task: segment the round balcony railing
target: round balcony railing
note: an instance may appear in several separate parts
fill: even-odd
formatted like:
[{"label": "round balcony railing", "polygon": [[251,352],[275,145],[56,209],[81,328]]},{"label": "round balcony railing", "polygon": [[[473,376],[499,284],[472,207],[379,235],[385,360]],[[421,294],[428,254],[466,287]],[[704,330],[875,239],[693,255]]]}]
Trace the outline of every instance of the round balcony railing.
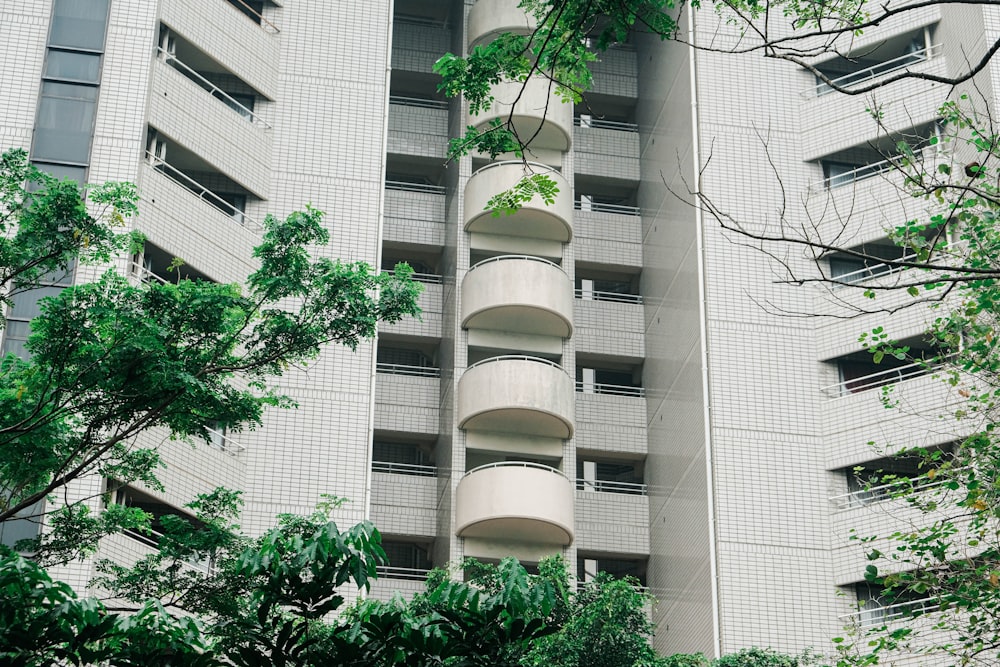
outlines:
[{"label": "round balcony railing", "polygon": [[460,482],[456,494],[456,532],[457,536],[566,546],[571,544],[574,536],[574,485],[562,472],[550,467],[530,462],[501,462],[478,467],[466,473]]},{"label": "round balcony railing", "polygon": [[534,76],[525,81],[503,81],[494,85],[490,91],[494,100],[490,106],[477,115],[469,117],[468,124],[481,130],[486,128],[495,120],[511,124],[519,139],[533,149],[543,149],[567,152],[572,146],[573,132],[573,104],[566,101],[558,92],[558,85],[548,77]]},{"label": "round balcony railing", "polygon": [[464,328],[493,330],[568,338],[572,333],[573,301],[573,284],[561,267],[547,260],[527,255],[503,255],[482,261],[470,268],[463,281],[462,292],[462,324]]},{"label": "round balcony railing", "polygon": [[572,437],[574,430],[574,409],[575,403],[574,382],[561,366],[547,360],[528,356],[506,355],[483,360],[467,368],[460,379],[458,387],[458,405],[459,427],[467,430],[501,432],[565,439]]},{"label": "round balcony railing", "polygon": [[[573,199],[570,185],[562,174],[548,166],[530,162],[514,161],[502,161],[492,163],[476,171],[469,180],[465,189],[465,209],[464,230],[471,232],[522,237],[563,242],[568,242],[572,239]],[[558,190],[552,204],[547,204],[538,196],[523,204],[518,211],[510,215],[503,214],[495,215],[487,203],[496,195],[514,187],[524,178],[535,174],[545,174],[554,181]]]},{"label": "round balcony railing", "polygon": [[486,44],[505,32],[523,35],[531,34],[537,26],[535,19],[518,6],[520,0],[478,0],[469,12],[468,21],[468,44],[470,52],[475,46]]}]

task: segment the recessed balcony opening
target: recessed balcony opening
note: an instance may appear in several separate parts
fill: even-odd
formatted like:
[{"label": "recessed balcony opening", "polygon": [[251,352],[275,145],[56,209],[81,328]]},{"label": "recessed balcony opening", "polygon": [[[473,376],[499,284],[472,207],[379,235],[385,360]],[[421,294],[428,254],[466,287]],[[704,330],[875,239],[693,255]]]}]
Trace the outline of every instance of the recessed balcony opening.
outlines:
[{"label": "recessed balcony opening", "polygon": [[164,283],[176,283],[181,280],[193,280],[209,282],[216,282],[203,273],[185,263],[183,259],[147,241],[144,245],[142,251],[133,255],[129,273],[144,282],[154,281]]},{"label": "recessed balcony opening", "polygon": [[379,374],[412,376],[421,377],[440,377],[440,369],[438,365],[439,342],[409,337],[395,337],[387,334],[380,337],[376,353],[376,369]]},{"label": "recessed balcony opening", "polygon": [[436,88],[441,79],[438,75],[428,73],[407,71],[401,72],[394,70],[391,75],[390,84],[390,103],[414,106],[425,106],[431,108],[437,108],[448,109],[448,99]]},{"label": "recessed balcony opening", "polygon": [[598,128],[605,124],[609,124],[611,129],[634,126],[636,122],[636,99],[611,96],[607,95],[588,93],[584,101],[575,105],[574,112],[574,118],[579,119],[590,118],[589,123],[583,122],[575,123],[580,127],[589,127]]},{"label": "recessed balcony opening", "polygon": [[824,157],[818,161],[824,175],[821,188],[832,189],[847,186],[880,175],[888,177],[901,169],[901,155],[899,147],[901,142],[909,145],[918,159],[931,158],[936,154],[936,147],[930,144],[931,138],[936,136],[938,129],[938,123],[929,123],[886,136],[882,136],[877,142],[853,147]]},{"label": "recessed balcony opening", "polygon": [[518,462],[536,464],[556,469],[561,469],[562,458],[557,456],[534,456],[483,450],[469,449],[466,453],[466,465],[465,472],[486,466],[497,464],[514,463]]},{"label": "recessed balcony opening", "polygon": [[632,273],[617,271],[610,267],[581,263],[577,263],[576,267],[575,290],[575,298],[586,301],[608,301],[641,304],[642,298],[639,291],[640,277],[639,273]]},{"label": "recessed balcony opening", "polygon": [[250,20],[264,28],[269,32],[277,33],[279,30],[270,19],[273,18],[272,11],[275,6],[270,0],[226,0],[234,9],[242,14]]},{"label": "recessed balcony opening", "polygon": [[386,554],[388,564],[377,567],[379,577],[401,580],[416,581],[423,581],[434,566],[430,555],[433,550],[433,542],[400,536],[383,536],[382,546]]},{"label": "recessed balcony opening", "polygon": [[642,384],[642,372],[641,365],[581,354],[577,356],[576,379],[576,389],[577,393],[612,395],[632,397],[641,397],[645,396]]},{"label": "recessed balcony opening", "polygon": [[161,24],[158,51],[158,57],[203,89],[246,121],[266,127],[271,127],[257,112],[258,102],[266,101],[265,97],[244,81],[210,57],[193,44],[167,27]]},{"label": "recessed balcony opening", "polygon": [[573,487],[569,480],[557,469],[534,463],[517,461],[490,464],[468,471],[460,481],[456,493],[455,509],[456,535],[466,538],[480,538],[565,546],[572,543],[574,531]]},{"label": "recessed balcony opening", "polygon": [[577,175],[575,181],[575,195],[574,206],[576,210],[590,212],[637,216],[641,214],[637,204],[637,184],[627,181],[621,181],[584,175]]},{"label": "recessed balcony opening", "polygon": [[[848,89],[872,84],[881,77],[902,71],[938,56],[942,48],[933,42],[936,26],[928,26],[911,32],[891,37],[878,43],[820,63],[815,66],[824,77],[840,87]],[[815,88],[811,92],[819,97],[835,91],[822,77],[817,76]]]},{"label": "recessed balcony opening", "polygon": [[150,127],[147,139],[147,161],[155,169],[227,215],[237,224],[258,231],[264,228],[262,224],[247,214],[247,210],[261,200],[248,190],[208,163],[197,154]]},{"label": "recessed balcony opening", "polygon": [[937,469],[951,460],[957,443],[947,443],[943,445],[925,448],[927,455],[915,453],[885,457],[835,471],[843,481],[846,492],[830,499],[832,504],[839,510],[859,508],[894,498],[899,492],[929,489],[942,483],[942,479],[928,475],[931,469]]},{"label": "recessed balcony opening", "polygon": [[[38,537],[41,531],[43,514],[46,502],[42,500],[15,515],[15,518],[0,522],[0,545],[13,549],[20,542],[24,540],[32,540]],[[27,557],[31,553],[25,553]]]},{"label": "recessed balcony opening", "polygon": [[639,585],[645,587],[647,583],[646,575],[647,571],[647,557],[631,557],[606,554],[583,552],[578,552],[577,565],[577,579],[581,582],[589,582],[596,578],[599,573],[605,573],[618,580],[630,577],[638,580]]},{"label": "recessed balcony opening", "polygon": [[834,397],[863,392],[925,375],[933,371],[947,352],[930,345],[920,337],[900,341],[898,345],[910,347],[903,359],[886,353],[879,363],[875,363],[873,355],[867,351],[856,352],[828,361],[837,368],[838,384],[823,388],[825,394]]},{"label": "recessed balcony opening", "polygon": [[854,595],[857,602],[858,611],[851,615],[851,622],[863,629],[877,627],[894,621],[908,619],[940,608],[940,603],[923,593],[905,589],[887,591],[884,586],[864,581],[855,584],[847,590]]},{"label": "recessed balcony opening", "polygon": [[386,180],[385,185],[387,189],[408,192],[420,192],[434,194],[446,194],[445,167],[440,160],[430,159],[424,159],[414,156],[390,154],[386,159]]},{"label": "recessed balcony opening", "polygon": [[413,278],[418,281],[426,283],[437,284],[442,282],[442,256],[441,249],[424,246],[406,245],[387,242],[383,245],[380,269],[388,273],[394,271],[396,265],[405,262],[414,270]]},{"label": "recessed balcony opening", "polygon": [[179,519],[191,525],[192,528],[200,528],[204,525],[192,514],[174,506],[134,487],[123,484],[114,480],[107,480],[108,491],[114,504],[139,509],[148,514],[152,517],[150,523],[151,532],[147,533],[138,531],[128,530],[123,531],[124,535],[150,546],[157,547],[164,531],[164,521],[169,517]]},{"label": "recessed balcony opening", "polygon": [[631,495],[646,495],[647,490],[644,478],[644,461],[640,460],[614,459],[591,455],[579,451],[577,462],[577,473],[576,488],[581,491],[603,493],[613,493]]},{"label": "recessed balcony opening", "polygon": [[517,434],[564,439],[571,438],[574,430],[574,412],[573,381],[560,366],[543,358],[523,355],[508,355],[489,358],[472,364],[465,371],[459,381],[458,392],[458,409],[459,427],[467,430]]},{"label": "recessed balcony opening", "polygon": [[396,0],[393,12],[394,22],[409,23],[437,26],[444,28],[450,25],[452,3],[439,0]]},{"label": "recessed balcony opening", "polygon": [[469,329],[482,329],[506,332],[567,338],[572,335],[573,303],[572,289],[570,279],[559,266],[547,260],[527,255],[501,255],[479,262],[471,267],[462,282],[462,327]]},{"label": "recessed balcony opening", "polygon": [[435,441],[399,434],[376,431],[372,442],[372,471],[377,472],[427,477],[436,476],[437,472],[435,461]]}]

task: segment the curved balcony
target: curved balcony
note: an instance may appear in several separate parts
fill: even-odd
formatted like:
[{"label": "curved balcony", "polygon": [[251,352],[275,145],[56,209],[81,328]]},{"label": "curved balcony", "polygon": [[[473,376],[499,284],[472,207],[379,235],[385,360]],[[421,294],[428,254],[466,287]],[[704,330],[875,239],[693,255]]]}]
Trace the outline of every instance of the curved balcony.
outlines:
[{"label": "curved balcony", "polygon": [[573,105],[556,94],[556,85],[545,77],[531,77],[525,82],[504,81],[494,85],[491,91],[494,99],[490,107],[477,116],[470,116],[468,124],[483,130],[491,120],[498,119],[505,123],[510,120],[517,135],[523,143],[530,144],[530,148],[568,151],[572,145],[573,129]]},{"label": "curved balcony", "polygon": [[467,368],[459,382],[458,391],[459,427],[468,430],[496,431],[566,439],[573,436],[575,396],[573,380],[558,364],[535,357],[509,355],[487,359]]},{"label": "curved balcony", "polygon": [[459,483],[456,495],[456,534],[461,537],[476,537],[560,545],[571,545],[574,535],[574,493],[572,483],[558,470],[538,464],[523,462],[505,462],[478,467],[468,472]]},{"label": "curved balcony", "polygon": [[478,0],[468,14],[468,35],[470,52],[475,46],[488,43],[503,33],[508,32],[516,34],[527,35],[533,32],[537,25],[535,19],[517,6],[520,0]]},{"label": "curved balcony", "polygon": [[[515,236],[563,242],[569,242],[572,237],[573,200],[570,185],[560,173],[544,165],[514,161],[491,163],[474,173],[465,187],[465,214],[464,227],[466,231]],[[494,217],[486,205],[492,197],[512,188],[525,177],[536,173],[544,173],[554,180],[558,189],[554,203],[548,206],[538,195],[526,203],[514,214]]]},{"label": "curved balcony", "polygon": [[462,289],[462,326],[466,328],[495,330],[569,338],[572,334],[573,300],[572,283],[561,267],[544,259],[520,255],[505,255],[488,259],[473,266],[465,276]]}]

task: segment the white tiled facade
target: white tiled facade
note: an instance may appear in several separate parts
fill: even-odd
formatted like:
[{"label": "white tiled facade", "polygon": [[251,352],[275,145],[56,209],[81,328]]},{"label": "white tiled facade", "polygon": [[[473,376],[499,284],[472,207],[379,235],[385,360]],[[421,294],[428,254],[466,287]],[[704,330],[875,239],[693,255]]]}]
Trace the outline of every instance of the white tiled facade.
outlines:
[{"label": "white tiled facade", "polygon": [[[828,648],[851,609],[865,559],[845,537],[853,526],[884,532],[888,524],[866,508],[839,512],[828,498],[847,493],[847,469],[880,457],[867,443],[941,446],[957,437],[945,423],[929,429],[925,418],[955,399],[930,377],[904,380],[898,389],[909,411],[888,413],[874,391],[836,395],[838,359],[860,351],[857,334],[883,322],[877,314],[847,320],[781,315],[837,311],[820,290],[777,284],[774,262],[689,205],[696,184],[726,214],[747,225],[775,225],[781,209],[792,224],[846,225],[852,243],[878,241],[888,227],[921,211],[875,205],[895,190],[880,177],[827,188],[823,162],[865,164],[862,154],[879,135],[864,98],[809,94],[813,76],[784,62],[699,51],[649,37],[611,50],[595,64],[595,87],[572,128],[547,118],[545,141],[530,157],[565,181],[560,204],[509,218],[479,217],[479,196],[520,165],[494,165],[479,155],[445,163],[447,140],[468,124],[462,104],[441,99],[430,67],[444,51],[463,52],[477,37],[466,26],[477,2],[280,0],[111,0],[87,179],[136,181],[142,194],[138,226],[152,245],[214,281],[239,282],[250,272],[261,219],[310,206],[325,211],[332,242],[315,252],[387,268],[408,260],[424,281],[423,318],[381,328],[378,341],[328,350],[307,370],[291,371],[277,384],[299,407],[268,412],[263,429],[232,435],[229,451],[164,441],[163,504],[177,507],[219,484],[244,491],[243,529],[260,534],[282,513],[309,513],[324,493],[348,499],[334,516],[343,525],[372,518],[383,532],[393,562],[371,594],[417,590],[423,570],[471,555],[490,559],[512,554],[529,563],[559,552],[583,573],[596,567],[640,574],[660,601],[653,612],[660,652],[726,653],[754,644],[789,652]],[[53,6],[79,0],[0,0],[0,34],[5,66],[0,73],[0,146],[31,148]],[[957,36],[997,31],[996,9],[929,8],[861,38],[860,45],[920,36],[942,46],[919,67],[947,74],[962,65]],[[946,93],[939,85],[907,83],[878,92],[889,125],[901,130],[930,126]],[[520,275],[544,276],[510,303],[488,303],[468,275],[492,275],[513,295]],[[708,11],[691,27],[695,42],[723,45],[735,36]],[[101,553],[127,559],[150,547],[118,536]],[[901,337],[920,333],[925,314],[910,310],[896,322]],[[84,564],[60,573],[80,587],[92,573]],[[810,271],[809,258],[791,251],[785,258],[795,270]],[[838,202],[847,220],[810,217]],[[483,7],[517,4],[510,0],[479,0]],[[94,479],[73,493],[101,490]]]}]

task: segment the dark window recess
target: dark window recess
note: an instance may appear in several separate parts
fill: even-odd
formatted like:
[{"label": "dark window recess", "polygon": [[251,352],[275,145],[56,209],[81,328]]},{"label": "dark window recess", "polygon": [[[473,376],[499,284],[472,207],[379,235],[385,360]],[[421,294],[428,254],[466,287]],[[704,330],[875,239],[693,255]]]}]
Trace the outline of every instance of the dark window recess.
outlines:
[{"label": "dark window recess", "polygon": [[377,364],[395,365],[432,368],[431,360],[423,353],[418,350],[405,348],[389,347],[379,345],[377,352]]},{"label": "dark window recess", "polygon": [[20,541],[37,538],[41,528],[40,516],[44,508],[44,501],[40,501],[17,515],[19,518],[0,522],[0,544],[12,548]]},{"label": "dark window recess", "polygon": [[578,556],[577,577],[580,582],[590,581],[603,571],[615,579],[623,579],[627,577],[633,577],[638,580],[640,585],[646,586],[646,563],[642,560],[603,558],[589,558],[585,556]]},{"label": "dark window recess", "polygon": [[386,540],[381,544],[387,555],[388,564],[389,568],[398,568],[420,570],[430,570],[433,566],[426,546],[414,543]]},{"label": "dark window recess", "polygon": [[253,120],[253,113],[255,106],[256,97],[250,94],[227,92],[223,95],[218,91],[212,91],[212,95],[221,101],[234,111],[248,120]]},{"label": "dark window recess", "polygon": [[30,356],[25,344],[31,332],[30,321],[41,314],[43,299],[58,296],[63,288],[72,284],[75,268],[74,264],[65,269],[54,271],[40,277],[38,281],[40,286],[21,291],[16,290],[11,296],[11,304],[7,313],[7,323],[3,335],[2,354],[13,354],[27,361]]},{"label": "dark window recess", "polygon": [[55,0],[53,7],[49,45],[96,51],[103,51],[110,0]]},{"label": "dark window recess", "polygon": [[204,274],[184,263],[178,263],[174,255],[153,244],[147,242],[144,246],[143,252],[133,256],[132,274],[144,280],[150,276],[154,276],[163,282],[174,283],[182,279],[214,282]]},{"label": "dark window recess", "polygon": [[373,441],[373,460],[378,462],[393,463],[407,465],[424,466],[433,464],[430,454],[415,444]]},{"label": "dark window recess", "polygon": [[188,523],[194,528],[200,528],[203,524],[192,515],[184,511],[143,492],[128,486],[116,486],[113,482],[109,484],[109,489],[113,489],[113,499],[116,504],[132,508],[137,508],[152,516],[150,525],[153,532],[149,534],[129,531],[124,531],[127,536],[153,546],[157,546],[163,535],[164,519],[168,517],[176,517]]},{"label": "dark window recess", "polygon": [[[618,482],[632,484],[643,484],[643,478],[640,467],[633,463],[593,462],[595,467],[595,479],[599,481],[605,481]],[[577,465],[577,476],[582,479],[585,475],[585,466],[587,462],[583,460],[578,460]]]},{"label": "dark window recess", "polygon": [[264,6],[264,0],[227,0],[231,5],[256,23],[260,25]]},{"label": "dark window recess", "polygon": [[883,586],[866,582],[855,583],[855,594],[859,605],[862,626],[869,626],[883,623],[896,619],[910,617],[922,611],[925,607],[919,602],[927,598],[927,594],[905,589],[895,589],[889,593]]},{"label": "dark window recess", "polygon": [[873,361],[870,352],[858,353],[836,360],[839,378],[844,390],[849,393],[856,393],[898,382],[902,380],[926,374],[930,369],[914,365],[918,359],[932,362],[941,352],[930,349],[917,349],[911,348],[906,358],[902,360],[888,354],[877,364]]},{"label": "dark window recess", "polygon": [[90,145],[94,122],[98,89],[93,86],[46,81],[42,85],[42,93],[37,114],[32,155],[33,160],[87,164],[89,160]]}]

